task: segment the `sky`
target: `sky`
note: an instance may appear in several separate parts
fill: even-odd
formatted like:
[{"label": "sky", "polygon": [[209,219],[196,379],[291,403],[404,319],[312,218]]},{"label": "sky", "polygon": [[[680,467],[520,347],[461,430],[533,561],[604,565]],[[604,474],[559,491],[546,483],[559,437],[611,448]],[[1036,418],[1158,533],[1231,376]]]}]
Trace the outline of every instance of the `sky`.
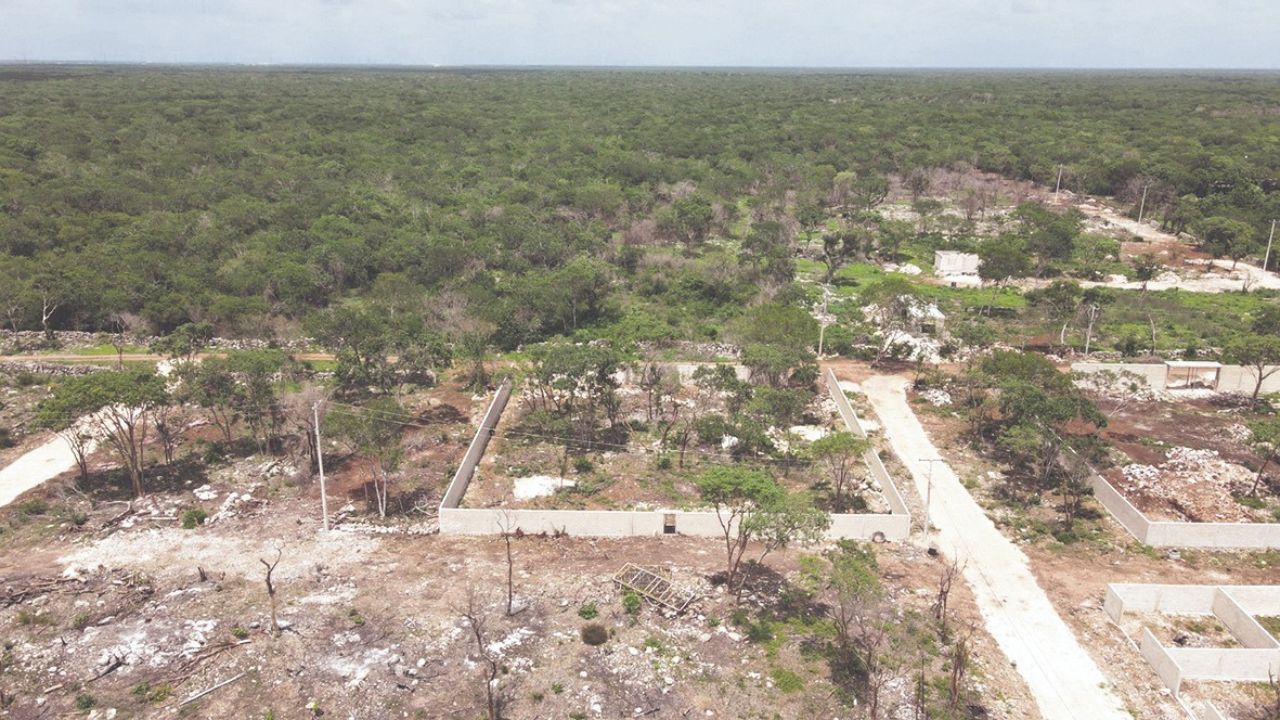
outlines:
[{"label": "sky", "polygon": [[0,0],[0,60],[180,63],[478,65],[1121,68],[1280,68],[1280,0],[817,0]]}]

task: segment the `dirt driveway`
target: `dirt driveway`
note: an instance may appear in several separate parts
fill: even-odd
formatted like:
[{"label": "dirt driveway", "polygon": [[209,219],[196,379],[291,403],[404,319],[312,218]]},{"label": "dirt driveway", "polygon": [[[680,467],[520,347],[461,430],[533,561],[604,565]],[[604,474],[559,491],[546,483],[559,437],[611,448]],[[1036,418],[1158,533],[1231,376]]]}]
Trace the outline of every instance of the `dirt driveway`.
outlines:
[{"label": "dirt driveway", "polygon": [[[871,376],[860,383],[897,455],[911,472],[922,498],[931,494],[932,525],[938,529],[934,538],[941,553],[960,560],[964,578],[974,593],[987,629],[1030,687],[1043,716],[1048,720],[1127,720],[1131,717],[1099,668],[1059,616],[1031,572],[1027,556],[999,532],[945,462],[926,462],[941,457],[908,403],[905,392],[909,380],[896,376]],[[932,493],[928,489],[932,464]]]}]

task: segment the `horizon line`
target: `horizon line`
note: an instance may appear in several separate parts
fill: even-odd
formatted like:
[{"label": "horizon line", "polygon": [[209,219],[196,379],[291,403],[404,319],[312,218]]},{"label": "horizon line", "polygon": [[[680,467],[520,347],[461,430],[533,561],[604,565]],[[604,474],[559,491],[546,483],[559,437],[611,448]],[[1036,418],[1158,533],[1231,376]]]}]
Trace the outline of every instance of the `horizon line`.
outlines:
[{"label": "horizon line", "polygon": [[278,62],[224,61],[77,60],[0,58],[0,67],[21,66],[49,67],[83,66],[199,68],[246,68],[261,69],[320,68],[342,69],[347,68],[433,70],[535,70],[545,69],[617,71],[622,70],[700,70],[811,71],[832,72],[855,71],[936,71],[1005,72],[1225,72],[1258,73],[1280,72],[1280,66],[1265,67],[1215,66],[1158,66],[972,65],[847,65],[752,65],[730,64],[710,65],[688,64],[585,64],[563,63],[463,63],[453,64],[374,62],[328,62],[294,61]]}]

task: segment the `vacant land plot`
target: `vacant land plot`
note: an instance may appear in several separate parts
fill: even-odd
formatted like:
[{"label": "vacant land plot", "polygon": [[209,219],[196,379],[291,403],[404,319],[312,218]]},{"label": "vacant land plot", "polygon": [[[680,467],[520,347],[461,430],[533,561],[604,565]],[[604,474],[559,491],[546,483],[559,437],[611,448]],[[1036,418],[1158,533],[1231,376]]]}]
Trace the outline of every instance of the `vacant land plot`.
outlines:
[{"label": "vacant land plot", "polygon": [[536,425],[538,408],[528,393],[512,398],[463,501],[465,507],[502,506],[536,508],[617,509],[690,508],[700,506],[695,478],[708,468],[733,463],[764,469],[789,490],[813,490],[821,506],[843,512],[890,512],[887,502],[872,484],[861,460],[856,461],[849,488],[834,488],[824,467],[812,461],[807,451],[812,442],[845,428],[831,400],[808,390],[796,396],[801,400],[790,413],[795,425],[762,427],[758,437],[739,437],[719,419],[736,411],[731,398],[722,393],[707,393],[692,385],[683,385],[657,408],[640,387],[626,384],[618,390],[617,420],[600,432],[596,440],[554,437]]}]

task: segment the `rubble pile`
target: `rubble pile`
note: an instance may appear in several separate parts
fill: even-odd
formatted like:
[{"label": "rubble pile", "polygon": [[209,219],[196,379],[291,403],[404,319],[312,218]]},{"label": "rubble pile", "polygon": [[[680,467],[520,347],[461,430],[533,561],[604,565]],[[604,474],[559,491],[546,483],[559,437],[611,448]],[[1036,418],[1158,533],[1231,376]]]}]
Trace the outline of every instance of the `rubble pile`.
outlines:
[{"label": "rubble pile", "polygon": [[1158,466],[1139,464],[1126,465],[1120,469],[1121,488],[1132,496],[1153,501],[1179,520],[1202,522],[1237,522],[1254,520],[1247,509],[1232,497],[1247,492],[1252,484],[1253,472],[1246,467],[1226,461],[1215,450],[1175,447],[1168,451],[1166,460]]}]

